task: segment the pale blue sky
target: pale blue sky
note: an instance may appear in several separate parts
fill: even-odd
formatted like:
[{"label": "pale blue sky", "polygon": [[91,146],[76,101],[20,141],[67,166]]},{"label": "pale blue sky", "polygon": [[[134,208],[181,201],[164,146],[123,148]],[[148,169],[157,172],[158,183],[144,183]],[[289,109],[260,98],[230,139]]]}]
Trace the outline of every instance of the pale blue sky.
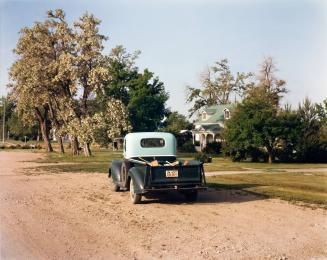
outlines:
[{"label": "pale blue sky", "polygon": [[48,9],[63,8],[70,22],[86,11],[90,12],[102,20],[101,32],[110,38],[105,45],[106,54],[117,44],[122,44],[130,51],[139,50],[143,51],[137,64],[141,68],[149,68],[163,81],[170,95],[168,106],[186,115],[188,107],[185,103],[185,88],[187,84],[194,86],[199,86],[199,76],[205,67],[222,58],[228,58],[233,71],[256,71],[264,56],[272,55],[275,59],[279,69],[278,76],[286,80],[289,92],[283,100],[295,106],[306,96],[319,103],[327,96],[327,1],[319,0],[304,1],[298,0],[246,0],[242,1],[212,0],[161,0],[85,1],[52,1],[48,0],[40,1],[26,0],[14,1],[0,0],[0,96],[5,93],[4,85],[8,82],[7,71],[15,57],[12,53],[18,38],[18,31],[25,26],[31,26],[33,22],[43,20]]}]

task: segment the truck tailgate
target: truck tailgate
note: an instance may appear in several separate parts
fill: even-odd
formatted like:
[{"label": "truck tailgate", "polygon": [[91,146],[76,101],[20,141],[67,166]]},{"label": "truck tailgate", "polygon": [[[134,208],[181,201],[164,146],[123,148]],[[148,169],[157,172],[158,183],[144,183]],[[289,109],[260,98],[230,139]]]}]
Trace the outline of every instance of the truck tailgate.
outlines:
[{"label": "truck tailgate", "polygon": [[149,178],[149,184],[154,185],[177,184],[175,185],[182,184],[192,184],[190,183],[198,184],[202,184],[202,166],[198,165],[188,165],[186,166],[165,166],[151,167]]}]

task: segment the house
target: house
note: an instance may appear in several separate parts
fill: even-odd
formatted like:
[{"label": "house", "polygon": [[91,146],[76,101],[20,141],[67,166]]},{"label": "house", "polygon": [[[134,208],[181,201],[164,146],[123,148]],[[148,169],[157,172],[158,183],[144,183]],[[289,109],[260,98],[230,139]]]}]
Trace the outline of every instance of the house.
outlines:
[{"label": "house", "polygon": [[217,105],[205,107],[199,112],[197,120],[194,123],[195,128],[192,131],[193,143],[197,146],[200,151],[205,148],[207,144],[215,141],[217,142],[221,141],[221,132],[224,127],[224,124],[226,120],[230,119],[231,115],[231,111],[235,108],[235,104],[229,104],[227,105]]}]

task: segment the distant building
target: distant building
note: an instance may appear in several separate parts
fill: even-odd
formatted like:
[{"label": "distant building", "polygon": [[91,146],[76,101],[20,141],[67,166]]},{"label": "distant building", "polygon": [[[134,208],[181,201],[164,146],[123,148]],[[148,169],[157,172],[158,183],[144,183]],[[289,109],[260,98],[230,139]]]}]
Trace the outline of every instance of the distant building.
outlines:
[{"label": "distant building", "polygon": [[235,108],[235,104],[230,104],[226,105],[221,105],[209,106],[204,108],[199,112],[197,120],[194,122],[195,128],[192,130],[193,142],[195,145],[199,146],[198,150],[202,150],[209,143],[216,141],[216,142],[221,141],[221,132],[224,127],[224,124],[226,120],[230,119],[232,110]]}]

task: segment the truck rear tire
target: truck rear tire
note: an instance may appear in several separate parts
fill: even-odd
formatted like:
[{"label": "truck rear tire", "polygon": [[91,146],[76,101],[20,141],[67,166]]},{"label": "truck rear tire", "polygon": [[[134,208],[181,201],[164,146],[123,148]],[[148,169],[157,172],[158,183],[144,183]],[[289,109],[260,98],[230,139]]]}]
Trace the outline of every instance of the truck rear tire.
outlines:
[{"label": "truck rear tire", "polygon": [[129,186],[131,200],[133,204],[139,204],[141,202],[142,196],[141,194],[135,194],[134,189],[133,179],[131,177],[130,184],[130,188]]},{"label": "truck rear tire", "polygon": [[112,190],[115,192],[116,192],[120,191],[120,186],[117,184],[114,183],[112,184],[113,186]]}]

